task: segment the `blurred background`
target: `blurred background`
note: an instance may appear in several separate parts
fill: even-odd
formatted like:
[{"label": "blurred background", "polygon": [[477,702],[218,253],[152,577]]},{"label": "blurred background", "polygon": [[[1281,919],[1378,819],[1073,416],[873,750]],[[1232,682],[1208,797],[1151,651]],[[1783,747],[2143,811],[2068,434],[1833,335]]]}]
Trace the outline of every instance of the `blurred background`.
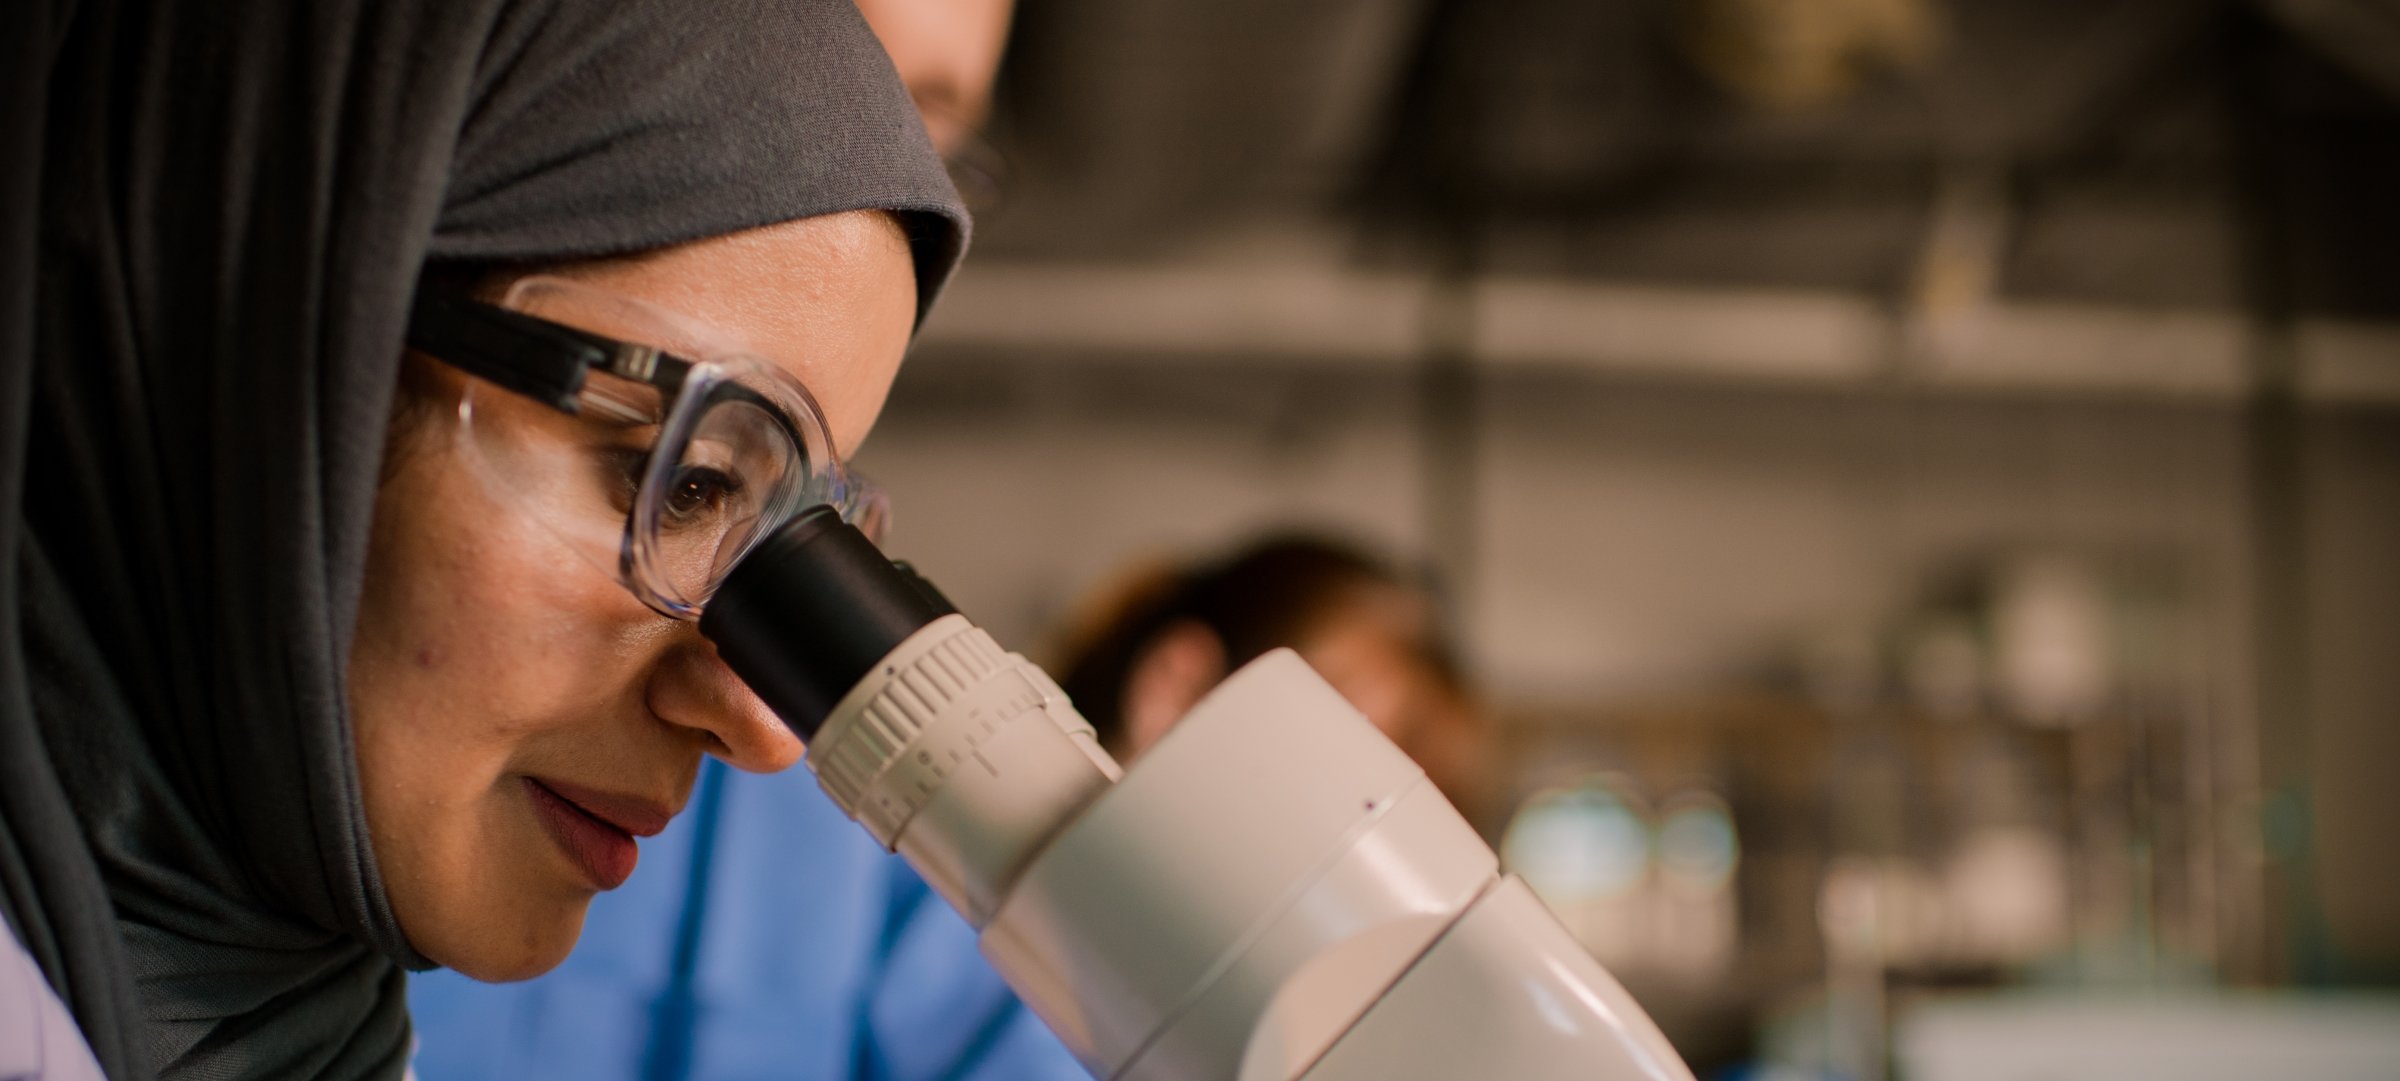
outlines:
[{"label": "blurred background", "polygon": [[860,465],[896,494],[895,543],[1003,641],[1038,655],[1125,568],[1206,554],[1274,528],[1323,530],[1430,568],[1480,710],[1459,799],[1479,826],[1650,1010],[1704,1078],[2400,1077],[2400,607],[2400,4],[2377,0],[1020,0],[995,112],[958,166],[981,215],[975,252],[925,334]]}]

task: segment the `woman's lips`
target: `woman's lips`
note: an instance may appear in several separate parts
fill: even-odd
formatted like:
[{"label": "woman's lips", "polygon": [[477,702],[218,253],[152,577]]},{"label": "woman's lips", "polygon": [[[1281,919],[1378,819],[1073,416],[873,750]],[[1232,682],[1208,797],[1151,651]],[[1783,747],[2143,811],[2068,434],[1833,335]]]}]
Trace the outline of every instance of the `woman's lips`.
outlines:
[{"label": "woman's lips", "polygon": [[639,798],[618,796],[564,783],[526,778],[525,783],[538,817],[560,847],[598,889],[611,890],[623,884],[634,871],[638,859],[637,836],[653,836],[662,830],[673,813]]}]

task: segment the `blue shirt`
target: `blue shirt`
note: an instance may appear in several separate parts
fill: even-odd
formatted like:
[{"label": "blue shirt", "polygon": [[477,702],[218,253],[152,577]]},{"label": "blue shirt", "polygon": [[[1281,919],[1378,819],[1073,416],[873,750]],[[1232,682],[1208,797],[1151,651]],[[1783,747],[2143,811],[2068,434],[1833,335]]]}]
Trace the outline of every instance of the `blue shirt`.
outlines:
[{"label": "blue shirt", "polygon": [[837,810],[804,769],[766,777],[739,773],[710,760],[688,809],[660,836],[643,841],[640,868],[626,885],[595,900],[578,947],[560,969],[530,982],[491,986],[444,971],[412,977],[410,996],[419,1044],[415,1073],[424,1081],[557,1077],[607,1081],[936,1081],[1082,1081],[1088,1076],[981,958],[971,929],[910,870]]}]

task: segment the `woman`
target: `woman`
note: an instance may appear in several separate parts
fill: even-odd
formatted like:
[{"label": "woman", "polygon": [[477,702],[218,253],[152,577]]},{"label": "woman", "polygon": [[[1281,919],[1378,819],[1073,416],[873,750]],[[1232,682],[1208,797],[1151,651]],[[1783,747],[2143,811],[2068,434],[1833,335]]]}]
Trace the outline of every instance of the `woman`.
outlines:
[{"label": "woman", "polygon": [[[444,1081],[508,1081],[531,1076],[573,1077],[587,1081],[681,1081],[773,1075],[782,1081],[1087,1078],[1085,1070],[985,963],[972,928],[824,795],[807,771],[750,776],[713,762],[704,768],[683,813],[640,845],[640,873],[591,905],[575,952],[539,979],[494,984],[439,970],[412,976],[408,989],[419,1075]],[[860,11],[885,47],[937,150],[952,158],[956,176],[988,103],[1007,28],[1009,0],[859,0]]]},{"label": "woman", "polygon": [[452,355],[416,357],[395,400],[418,281],[477,312],[523,301],[511,287],[535,268],[573,295],[620,297],[665,312],[701,346],[756,354],[765,380],[813,393],[832,450],[853,447],[871,424],[911,328],[964,244],[964,218],[886,61],[849,3],[483,2],[253,5],[38,6],[24,32],[42,123],[9,129],[11,160],[39,163],[24,216],[40,240],[12,236],[0,274],[9,327],[0,470],[16,507],[0,537],[17,617],[0,649],[0,896],[12,930],[111,1076],[397,1076],[408,1051],[401,969],[441,964],[497,979],[541,972],[571,947],[585,902],[629,869],[631,840],[679,807],[703,753],[755,770],[789,767],[801,750],[720,665],[687,622],[659,614],[543,519],[542,501],[480,455],[489,436],[535,440],[560,412],[503,391]]},{"label": "woman", "polygon": [[1116,586],[1071,632],[1059,671],[1062,686],[1119,760],[1130,762],[1144,753],[1228,675],[1274,648],[1291,647],[1393,741],[1412,756],[1452,801],[1472,813],[1483,806],[1481,724],[1428,582],[1348,542],[1302,533],[1273,533],[1256,538],[1218,557],[1138,575]]}]

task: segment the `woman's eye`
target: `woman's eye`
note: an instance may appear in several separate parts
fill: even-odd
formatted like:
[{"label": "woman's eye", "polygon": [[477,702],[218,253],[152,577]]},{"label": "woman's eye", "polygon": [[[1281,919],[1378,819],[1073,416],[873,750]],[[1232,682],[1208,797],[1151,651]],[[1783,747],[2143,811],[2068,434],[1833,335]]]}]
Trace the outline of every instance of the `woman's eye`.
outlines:
[{"label": "woman's eye", "polygon": [[716,516],[742,489],[742,482],[737,478],[714,468],[702,466],[687,466],[677,472],[665,497],[665,512],[676,524],[687,524]]}]

